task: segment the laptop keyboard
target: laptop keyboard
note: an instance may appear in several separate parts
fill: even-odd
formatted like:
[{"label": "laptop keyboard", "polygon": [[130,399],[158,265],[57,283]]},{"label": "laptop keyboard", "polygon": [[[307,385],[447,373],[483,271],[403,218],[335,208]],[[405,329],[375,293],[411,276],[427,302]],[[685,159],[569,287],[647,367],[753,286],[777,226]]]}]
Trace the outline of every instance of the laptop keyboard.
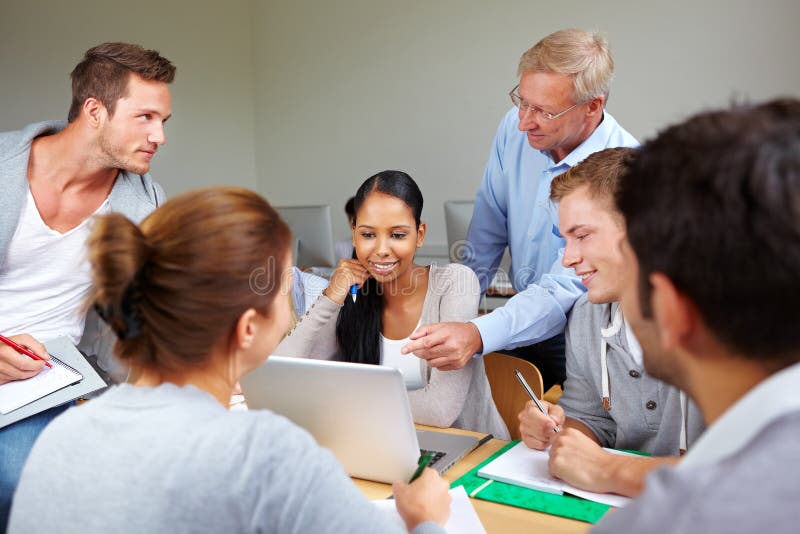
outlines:
[{"label": "laptop keyboard", "polygon": [[446,452],[434,451],[430,451],[422,449],[420,449],[420,454],[423,455],[428,453],[429,452],[433,452],[434,455],[433,458],[429,464],[429,466],[432,466],[438,462],[441,458],[445,456]]}]

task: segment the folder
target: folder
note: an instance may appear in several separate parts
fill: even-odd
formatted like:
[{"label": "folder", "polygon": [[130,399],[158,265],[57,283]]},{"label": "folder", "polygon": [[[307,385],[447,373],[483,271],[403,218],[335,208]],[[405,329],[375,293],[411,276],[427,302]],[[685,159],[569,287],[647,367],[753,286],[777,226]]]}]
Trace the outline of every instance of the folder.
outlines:
[{"label": "folder", "polygon": [[4,427],[46,410],[59,406],[107,387],[105,382],[86,359],[66,337],[60,337],[44,343],[47,350],[50,354],[78,373],[82,378],[78,381],[55,391],[21,407],[0,416],[0,428]]},{"label": "folder", "polygon": [[[561,495],[568,494],[592,501],[616,507],[622,507],[630,502],[631,498],[616,494],[608,493],[599,493],[578,488],[562,480],[557,479],[550,474],[549,463],[549,450],[539,450],[528,448],[525,444],[520,442],[498,458],[481,468],[478,472],[478,476],[486,479],[490,479],[543,492]],[[623,452],[612,449],[605,449],[608,453],[635,456],[635,454]]]},{"label": "folder", "polygon": [[527,509],[586,522],[597,523],[611,507],[607,505],[583,499],[566,494],[561,495],[539,491],[479,477],[477,473],[486,465],[516,445],[520,441],[512,441],[486,460],[452,483],[451,487],[463,486],[470,497]]}]

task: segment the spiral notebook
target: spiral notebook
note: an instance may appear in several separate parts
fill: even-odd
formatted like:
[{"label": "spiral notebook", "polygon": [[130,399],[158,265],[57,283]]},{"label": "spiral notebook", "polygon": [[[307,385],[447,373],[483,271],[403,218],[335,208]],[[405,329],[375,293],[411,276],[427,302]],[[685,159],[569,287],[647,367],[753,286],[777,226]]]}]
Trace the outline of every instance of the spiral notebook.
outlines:
[{"label": "spiral notebook", "polygon": [[7,414],[21,407],[72,384],[79,382],[84,377],[78,372],[53,356],[49,361],[53,367],[44,367],[36,376],[23,380],[12,381],[0,386],[0,413]]},{"label": "spiral notebook", "polygon": [[44,367],[44,370],[34,377],[21,381],[15,381],[0,385],[0,428],[1,428],[40,412],[69,402],[108,386],[87,360],[66,337],[61,337],[44,343],[51,357],[52,368]]}]

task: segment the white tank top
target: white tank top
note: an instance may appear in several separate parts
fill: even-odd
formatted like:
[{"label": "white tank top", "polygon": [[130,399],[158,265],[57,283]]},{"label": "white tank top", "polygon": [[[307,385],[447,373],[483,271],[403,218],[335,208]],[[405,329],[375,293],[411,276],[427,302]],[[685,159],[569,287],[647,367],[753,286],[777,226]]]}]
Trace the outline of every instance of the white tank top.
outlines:
[{"label": "white tank top", "polygon": [[401,354],[401,348],[410,342],[409,338],[398,340],[388,339],[381,334],[381,365],[395,368],[400,371],[403,377],[407,390],[414,390],[422,388],[424,385],[421,362],[420,358],[412,354]]},{"label": "white tank top", "polygon": [[[87,255],[86,241],[90,231],[90,217],[86,218],[76,227],[62,234],[48,227],[41,218],[29,189],[19,221],[3,263],[0,267],[0,334],[9,335],[28,333],[42,342],[61,336],[67,336],[74,344],[78,343],[83,333],[85,318],[85,303],[91,284],[91,273]],[[108,198],[93,215],[108,211]]]}]

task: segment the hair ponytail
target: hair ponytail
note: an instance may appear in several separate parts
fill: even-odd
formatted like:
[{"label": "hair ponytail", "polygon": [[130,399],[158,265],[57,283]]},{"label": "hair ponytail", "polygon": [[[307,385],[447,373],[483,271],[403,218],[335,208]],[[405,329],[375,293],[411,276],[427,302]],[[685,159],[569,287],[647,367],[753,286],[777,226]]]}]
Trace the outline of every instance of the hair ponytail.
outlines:
[{"label": "hair ponytail", "polygon": [[[120,340],[128,340],[126,347],[130,350],[146,353],[151,351],[142,350],[141,343],[143,326],[141,310],[146,265],[153,251],[140,228],[120,213],[112,213],[96,219],[89,241],[89,258],[93,268],[94,298],[94,307],[98,314],[110,327]],[[118,354],[125,359],[125,354]]]},{"label": "hair ponytail", "polygon": [[248,190],[232,187],[210,187],[189,192],[169,200],[137,226],[120,214],[111,214],[98,217],[89,240],[90,259],[93,270],[94,289],[90,301],[119,337],[114,353],[129,364],[170,371],[204,363],[214,346],[228,340],[241,314],[252,308],[267,316],[275,298],[280,294],[281,276],[288,265],[290,234],[288,227],[264,198]]},{"label": "hair ponytail", "polygon": [[337,319],[336,330],[337,341],[341,351],[343,361],[380,365],[380,335],[382,328],[382,292],[375,278],[369,278],[360,288],[355,302],[347,297]]}]

